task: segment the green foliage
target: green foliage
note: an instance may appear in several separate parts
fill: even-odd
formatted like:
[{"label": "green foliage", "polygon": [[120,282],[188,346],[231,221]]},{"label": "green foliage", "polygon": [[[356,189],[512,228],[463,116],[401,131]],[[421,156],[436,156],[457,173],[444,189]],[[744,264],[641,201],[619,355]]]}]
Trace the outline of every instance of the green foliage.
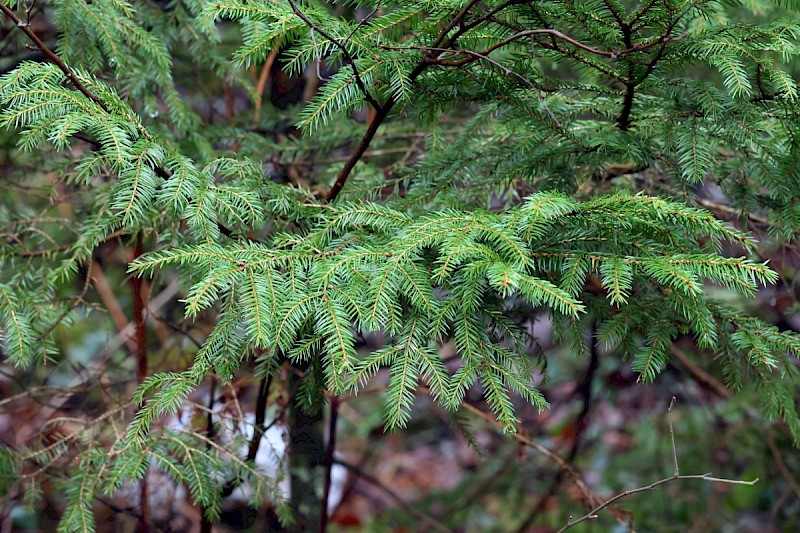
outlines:
[{"label": "green foliage", "polygon": [[[29,243],[1,242],[0,327],[5,358],[18,368],[39,365],[53,355],[53,334],[82,296],[70,285],[108,240],[144,234],[150,250],[129,263],[130,275],[180,279],[186,318],[216,317],[190,368],[149,376],[133,398],[140,405],[125,434],[83,453],[64,484],[68,505],[61,531],[94,531],[90,502],[157,467],[186,488],[211,518],[219,515],[223,474],[255,483],[254,502],[268,494],[290,520],[272,482],[229,447],[200,434],[153,427],[162,416],[177,412],[206,376],[213,374],[226,384],[252,359],[262,374],[275,375],[283,357],[306,374],[299,390],[309,410],[318,409],[325,395],[356,394],[382,369],[389,371],[383,406],[388,429],[404,428],[422,384],[436,402],[457,414],[468,390],[477,389],[506,431],[515,431],[520,398],[542,410],[549,404],[535,383],[527,321],[547,315],[557,327],[556,336],[580,344],[587,324],[597,324],[599,340],[629,362],[644,383],[654,381],[669,362],[672,342],[684,336],[718,355],[727,384],[734,390],[755,382],[766,415],[784,420],[800,442],[800,422],[794,400],[800,339],[714,300],[712,285],[748,297],[779,278],[758,256],[754,239],[698,207],[693,192],[704,183],[718,184],[737,212],[763,217],[776,240],[792,238],[800,228],[796,61],[800,22],[789,10],[768,22],[738,17],[741,4],[676,0],[642,3],[553,1],[467,3],[459,1],[357,2],[359,17],[346,17],[349,7],[271,0],[131,4],[113,1],[48,1],[59,38],[53,48],[74,73],[71,83],[57,64],[25,61],[0,77],[0,127],[14,131],[18,148],[40,154],[38,169],[49,168],[48,154],[58,153],[58,180],[84,195],[68,228],[33,234]],[[263,64],[276,47],[285,47],[283,67],[290,73],[333,71],[301,110],[229,117],[227,124],[203,123],[200,92],[237,88],[262,105],[246,69]],[[421,157],[397,159],[389,179],[380,164],[353,151],[355,144],[392,147],[392,135],[420,131]],[[354,138],[350,113],[370,107],[385,136]],[[276,169],[311,160],[311,184],[291,186]],[[289,116],[306,138],[277,141],[260,134]],[[28,219],[44,220],[20,209],[6,208],[0,215],[8,236]],[[194,90],[178,78],[188,67],[219,83]],[[386,345],[367,353],[359,349],[361,337],[374,331],[386,334]],[[328,190],[337,174],[345,187],[339,200],[324,203],[312,191]],[[355,166],[342,171],[334,156],[344,149]],[[454,344],[456,361],[442,360],[440,345]],[[768,3],[748,2],[770,14],[780,12]],[[3,450],[0,477],[12,474]]]}]

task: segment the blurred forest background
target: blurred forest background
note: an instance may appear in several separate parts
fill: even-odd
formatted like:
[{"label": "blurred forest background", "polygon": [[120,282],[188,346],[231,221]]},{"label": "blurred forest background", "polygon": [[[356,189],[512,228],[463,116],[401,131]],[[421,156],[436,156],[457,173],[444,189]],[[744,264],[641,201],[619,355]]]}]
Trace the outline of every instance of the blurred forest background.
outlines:
[{"label": "blurred forest background", "polygon": [[[682,474],[712,473],[715,477],[758,482],[752,485],[680,480],[622,499],[573,531],[635,531],[762,533],[796,531],[800,520],[800,454],[785,424],[758,411],[760,388],[747,386],[733,396],[713,352],[699,349],[689,336],[679,336],[670,347],[671,361],[652,383],[642,384],[628,362],[597,341],[591,323],[585,328],[583,352],[576,354],[575,343],[554,339],[552,320],[534,310],[521,322],[537,343],[530,348],[540,389],[551,405],[544,412],[514,397],[519,432],[511,434],[487,416],[481,389],[469,390],[464,403],[477,407],[452,414],[422,394],[416,399],[407,428],[386,431],[383,397],[389,374],[382,370],[359,395],[337,397],[337,438],[331,473],[328,531],[453,531],[554,532],[611,496],[673,475],[673,460],[667,411],[673,397],[674,440]],[[342,66],[317,58],[300,72],[289,69],[284,47],[267,50],[263,61],[240,67],[230,59],[242,44],[242,26],[230,21],[216,20],[219,41],[180,36],[205,4],[177,0],[122,3],[20,1],[11,10],[54,52],[65,52],[76,64],[114,85],[152,131],[193,130],[178,140],[198,154],[251,148],[274,183],[287,184],[324,196],[375,114],[366,105],[306,136],[294,126],[302,109]],[[24,482],[8,484],[0,498],[0,532],[55,531],[67,503],[63,488],[83,450],[125,433],[135,408],[129,399],[144,375],[186,369],[218,320],[218,310],[210,308],[187,320],[181,300],[189,288],[168,273],[153,280],[132,277],[127,266],[147,248],[171,241],[171,234],[111,232],[51,296],[69,304],[63,316],[51,309],[52,331],[38,363],[21,368],[0,357],[0,445],[28,456],[20,467]],[[160,422],[175,429],[192,428],[239,450],[277,478],[284,495],[313,492],[318,505],[325,471],[328,410],[308,416],[292,411],[298,380],[286,362],[266,379],[256,378],[257,353],[225,384],[210,376],[189,395],[183,407]],[[77,133],[64,151],[45,145],[23,152],[21,130],[0,128],[0,229],[3,284],[24,283],[23,272],[69,249],[84,230],[82,217],[96,205],[95,188],[63,178],[94,144]],[[721,220],[753,234],[759,244],[755,255],[780,274],[780,281],[747,300],[724,288],[708,288],[712,296],[786,331],[800,331],[797,278],[800,255],[794,231],[781,231],[770,213],[755,205],[734,205],[712,175],[691,185],[679,185],[659,167],[622,166],[600,179],[585,178],[569,193],[582,200],[621,189],[688,198]],[[185,489],[151,469],[147,484],[126,484],[114,494],[97,496],[92,507],[98,531],[281,531],[269,500],[254,509],[243,494],[247,487],[223,486],[219,518],[210,522]],[[386,122],[364,154],[371,175],[390,181],[425,159],[431,147],[458,141],[479,108],[465,105],[446,110],[433,130],[401,117]],[[128,13],[136,23],[169,44],[173,86],[152,91],[152,79],[140,85],[103,57],[110,44],[97,28]],[[0,18],[0,73],[7,74],[25,61],[49,61],[8,16]],[[796,21],[796,11],[765,2],[719,6],[719,22],[709,15],[706,23]],[[523,181],[484,196],[485,207],[496,209],[534,192]],[[315,4],[354,26],[375,13],[357,3]],[[60,24],[82,3],[85,40],[65,43]],[[576,79],[575,64],[552,62],[547,77]],[[358,338],[359,354],[383,347],[384,335],[374,333]],[[724,86],[720,73],[699,66],[691,76]],[[580,12],[610,18],[605,2],[587,2]],[[438,346],[444,362],[458,356],[455,342],[445,339]],[[139,358],[138,331],[146,331],[146,360]],[[253,426],[265,429],[266,439],[254,447]],[[146,518],[141,514],[140,494],[150,494]],[[791,57],[787,67],[796,81],[800,68]],[[172,118],[177,108],[188,117],[185,125]],[[478,13],[496,3],[472,3]],[[137,325],[137,310],[144,306],[144,324]],[[305,438],[292,432],[298,426],[308,429]],[[622,2],[631,13],[641,3]]]}]

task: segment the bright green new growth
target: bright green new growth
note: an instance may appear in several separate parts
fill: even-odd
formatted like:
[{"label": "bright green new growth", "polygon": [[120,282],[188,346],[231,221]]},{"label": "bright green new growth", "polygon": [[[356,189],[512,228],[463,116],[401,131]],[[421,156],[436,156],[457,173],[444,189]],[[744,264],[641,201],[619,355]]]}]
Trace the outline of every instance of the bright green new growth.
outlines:
[{"label": "bright green new growth", "polygon": [[[27,62],[0,78],[0,125],[17,131],[20,148],[63,151],[88,138],[61,175],[66,182],[91,188],[92,198],[66,249],[34,241],[51,252],[29,260],[13,244],[0,243],[4,272],[28,265],[0,285],[0,329],[7,360],[20,367],[41,363],[52,354],[52,331],[72,306],[62,287],[111,235],[151,234],[153,250],[129,264],[134,276],[178,272],[187,317],[216,310],[217,322],[187,371],[150,376],[135,395],[143,407],[113,450],[91,449],[67,486],[69,505],[62,531],[92,531],[91,499],[141,477],[151,463],[185,486],[211,516],[219,512],[220,474],[254,481],[254,502],[267,493],[278,499],[275,486],[230,447],[210,446],[200,435],[148,429],[162,414],[175,412],[210,372],[227,382],[255,353],[260,374],[274,373],[282,357],[307,368],[305,390],[316,408],[327,394],[356,394],[381,368],[389,371],[384,413],[389,429],[406,426],[420,385],[443,407],[457,412],[468,390],[476,386],[507,431],[515,431],[515,395],[543,410],[548,403],[534,384],[533,344],[524,322],[540,313],[552,317],[558,338],[570,341],[580,354],[586,325],[596,323],[599,341],[628,359],[645,383],[654,380],[669,361],[672,342],[685,335],[717,355],[728,385],[735,391],[755,382],[767,413],[784,420],[799,441],[800,423],[792,395],[800,339],[715,301],[708,293],[712,284],[749,297],[778,276],[757,258],[727,257],[754,251],[751,238],[691,204],[693,186],[709,179],[717,183],[738,210],[763,212],[776,239],[790,239],[800,227],[797,88],[788,62],[797,58],[800,24],[792,14],[764,25],[736,22],[736,6],[679,0],[628,5],[616,1],[474,2],[452,1],[348,2],[374,14],[368,20],[339,18],[323,6],[275,0],[179,2],[172,12],[120,2],[50,2],[61,34],[57,51],[106,109],[69,87],[57,66]],[[295,118],[307,138],[280,144],[252,130],[246,116],[228,125],[204,125],[175,87],[173,58],[186,45],[198,66],[252,92],[244,67],[262,64],[275,46],[287,46],[287,69],[298,74],[319,60],[337,69]],[[346,120],[351,112],[372,106],[390,134],[425,129],[424,157],[400,165],[390,182],[379,167],[364,158],[348,175],[340,200],[325,204],[307,190],[277,183],[265,170],[265,160],[323,159],[337,147],[358,145],[363,125]],[[241,46],[233,51],[215,45],[222,20],[241,24]],[[376,330],[386,333],[387,345],[366,355],[355,351],[358,338]],[[468,108],[473,117],[456,133],[445,119]],[[695,79],[685,73],[698,66],[715,68],[719,79]],[[341,164],[319,166],[318,180],[330,186]],[[439,344],[453,341],[458,363],[442,361]],[[26,215],[2,211],[2,222],[12,225]],[[449,23],[467,7],[472,14],[459,26]],[[0,474],[15,467],[2,457]],[[641,179],[658,173],[674,181]]]},{"label": "bright green new growth", "polygon": [[[224,299],[223,306],[240,317],[244,336],[251,347],[284,353],[298,364],[321,352],[326,388],[335,395],[359,388],[380,368],[389,367],[391,378],[386,398],[388,426],[405,425],[421,375],[437,401],[454,410],[475,381],[482,385],[499,419],[511,430],[516,420],[508,394],[509,388],[542,408],[547,404],[533,387],[521,330],[508,313],[519,305],[549,309],[552,314],[576,321],[587,311],[579,296],[588,275],[598,275],[613,304],[623,304],[634,289],[638,294],[655,293],[642,323],[671,325],[669,330],[644,343],[633,364],[650,381],[668,361],[669,346],[681,327],[687,327],[704,347],[717,347],[718,328],[702,290],[703,279],[752,295],[758,283],[775,282],[775,274],[765,266],[742,258],[728,260],[697,244],[699,238],[709,237],[710,248],[724,239],[748,244],[746,236],[721,224],[708,213],[650,197],[620,194],[580,203],[558,193],[539,193],[503,213],[450,210],[413,219],[401,212],[375,203],[341,203],[323,209],[302,240],[278,234],[275,245],[248,243],[232,246],[199,245],[154,252],[130,265],[137,273],[152,273],[170,266],[182,268],[193,283],[184,302],[190,316]],[[388,345],[359,361],[353,334],[380,330],[391,334]],[[454,338],[463,363],[451,377],[436,351],[437,339]],[[197,360],[199,380],[215,362]],[[207,354],[225,363],[238,354]],[[239,336],[224,319],[217,328]],[[760,361],[766,369],[777,364],[772,356]],[[679,230],[664,231],[663,220]]]}]

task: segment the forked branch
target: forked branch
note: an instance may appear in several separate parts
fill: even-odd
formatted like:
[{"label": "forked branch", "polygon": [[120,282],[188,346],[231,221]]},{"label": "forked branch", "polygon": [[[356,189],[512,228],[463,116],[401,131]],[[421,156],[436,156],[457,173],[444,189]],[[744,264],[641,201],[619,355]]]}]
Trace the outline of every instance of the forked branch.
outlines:
[{"label": "forked branch", "polygon": [[[351,68],[354,74],[355,82],[367,102],[377,111],[381,106],[368,90],[358,70],[354,59],[347,49],[344,43],[339,41],[317,25],[305,14],[293,0],[287,0],[293,11],[309,27],[310,31],[318,33],[328,40],[342,52],[345,61]],[[369,17],[366,17],[359,25],[363,24]]]},{"label": "forked branch", "polygon": [[682,475],[680,472],[675,441],[672,417],[672,409],[677,398],[672,397],[668,409],[668,421],[674,469],[673,475],[656,481],[651,484],[622,492],[606,500],[581,517],[576,519],[570,517],[567,524],[557,532],[561,533],[573,527],[582,522],[597,519],[600,511],[622,499],[638,493],[655,490],[659,486],[676,480],[689,479],[696,479],[729,484],[748,485],[753,485],[760,480],[757,478],[751,481],[738,480],[714,477],[711,473],[691,475]]},{"label": "forked branch", "polygon": [[[557,464],[573,481],[583,497],[588,503],[597,502],[593,508],[581,517],[574,519],[570,517],[567,523],[556,533],[562,533],[583,522],[597,519],[600,511],[627,497],[638,493],[655,490],[659,486],[676,480],[695,479],[729,484],[748,485],[753,485],[758,482],[758,478],[751,481],[738,480],[714,477],[711,473],[687,475],[680,474],[672,420],[672,409],[677,398],[673,397],[668,408],[668,420],[674,470],[673,475],[659,480],[644,486],[622,492],[608,499],[601,501],[588,487],[579,474],[566,461],[553,451],[539,444],[520,431],[509,435],[520,443],[541,453]],[[461,406],[477,415],[487,422],[499,428],[502,427],[493,416],[464,401]]]}]

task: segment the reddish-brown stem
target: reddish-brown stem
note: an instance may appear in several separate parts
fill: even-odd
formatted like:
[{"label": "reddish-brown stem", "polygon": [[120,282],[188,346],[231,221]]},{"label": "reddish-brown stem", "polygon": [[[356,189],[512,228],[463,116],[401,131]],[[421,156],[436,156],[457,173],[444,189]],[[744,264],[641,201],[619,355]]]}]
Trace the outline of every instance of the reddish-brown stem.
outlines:
[{"label": "reddish-brown stem", "polygon": [[[148,373],[146,341],[145,318],[145,299],[143,287],[143,278],[136,276],[131,278],[131,285],[133,292],[133,297],[134,313],[133,320],[135,328],[135,341],[137,348],[137,378],[140,383],[147,377]],[[143,240],[141,231],[137,234],[133,257],[134,261],[143,254]]]},{"label": "reddish-brown stem", "polygon": [[[368,127],[357,148],[346,162],[326,198],[328,202],[334,201],[342,190],[348,178],[355,166],[369,147],[371,142],[380,126],[387,117],[397,102],[391,95],[382,106],[372,104],[375,113]],[[477,1],[471,1],[462,8],[459,12],[443,30],[434,42],[434,46],[442,45],[451,30],[461,23],[468,13],[470,8],[475,5]],[[425,56],[409,74],[408,79],[412,84],[416,79],[429,65],[434,64],[426,53]],[[444,43],[444,47],[450,47],[462,32],[481,22],[482,18],[460,29]],[[492,12],[496,12],[500,8],[495,8]],[[503,5],[511,5],[513,1]]]},{"label": "reddish-brown stem", "polygon": [[[92,260],[90,264],[89,273],[89,278],[119,332],[122,332],[127,326],[129,321],[122,308],[114,292],[105,275],[101,266],[96,260]],[[134,339],[128,338],[125,343],[130,353],[137,354],[137,345]]]},{"label": "reddish-brown stem", "polygon": [[272,68],[273,64],[279,53],[281,48],[281,42],[279,39],[275,44],[273,49],[267,57],[259,75],[256,86],[256,96],[255,107],[253,117],[253,128],[256,128],[260,120],[261,108],[263,101],[263,93],[269,79],[269,75]]},{"label": "reddish-brown stem", "polygon": [[223,80],[223,92],[226,110],[226,121],[228,125],[232,124],[235,112],[234,107],[234,102],[232,90],[229,82]]},{"label": "reddish-brown stem", "polygon": [[357,163],[369,147],[371,142],[383,121],[388,115],[395,104],[395,99],[390,97],[388,101],[381,107],[377,109],[375,115],[357,148],[346,162],[341,171],[340,171],[334,184],[328,193],[326,200],[330,202],[334,201],[343,188],[350,174]]},{"label": "reddish-brown stem", "polygon": [[[147,354],[145,320],[146,320],[145,311],[146,305],[142,277],[133,276],[130,281],[133,294],[133,320],[135,328],[135,337],[137,365],[137,379],[140,384],[147,378],[148,374]],[[140,482],[140,495],[141,517],[139,532],[147,533],[152,530],[152,524],[148,499],[148,491],[147,474],[145,473]],[[143,238],[141,231],[137,233],[134,251],[132,260],[135,260],[143,254]]]},{"label": "reddish-brown stem", "polygon": [[[677,36],[669,35],[665,35],[651,41],[635,45],[631,45],[622,50],[602,50],[582,43],[557,30],[546,28],[544,29],[528,30],[520,32],[480,52],[474,52],[467,50],[442,50],[446,52],[451,51],[456,55],[465,54],[485,56],[491,52],[522,38],[539,34],[551,35],[567,42],[580,49],[589,53],[613,59],[636,52],[640,52],[645,51],[653,47],[684,38],[687,34],[682,34]],[[467,58],[459,62],[446,63],[449,66],[461,66],[475,59]]]}]

